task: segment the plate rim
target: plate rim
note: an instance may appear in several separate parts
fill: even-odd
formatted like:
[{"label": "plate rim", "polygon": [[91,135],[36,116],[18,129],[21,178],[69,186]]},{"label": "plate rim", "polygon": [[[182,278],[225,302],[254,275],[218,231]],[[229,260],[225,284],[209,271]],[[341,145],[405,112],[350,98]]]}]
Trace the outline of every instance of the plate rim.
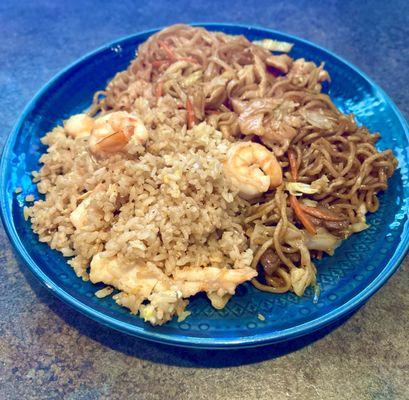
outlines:
[{"label": "plate rim", "polygon": [[[348,301],[331,311],[311,320],[287,329],[260,334],[234,338],[196,337],[179,334],[175,335],[149,331],[144,328],[111,317],[83,303],[78,299],[65,291],[48,277],[31,257],[24,246],[16,229],[12,216],[8,212],[6,205],[9,200],[6,191],[6,179],[11,151],[16,141],[19,132],[29,113],[34,109],[37,102],[52,86],[68,72],[83,63],[112,47],[141,36],[150,36],[164,27],[145,30],[117,38],[100,46],[77,59],[61,70],[45,83],[35,94],[23,109],[3,146],[0,168],[0,197],[1,201],[0,214],[5,231],[16,255],[41,283],[62,301],[81,313],[103,325],[134,336],[155,342],[183,347],[213,349],[234,349],[248,347],[255,347],[290,340],[316,331],[334,322],[353,311],[365,302],[382,287],[398,268],[409,249],[409,219],[405,221],[402,231],[401,240],[396,247],[392,256],[375,279],[361,291]],[[384,99],[398,119],[409,143],[409,126],[403,115],[395,104],[379,85],[353,64],[329,50],[308,40],[300,38],[294,35],[252,24],[241,24],[217,22],[208,23],[202,22],[188,24],[212,29],[227,27],[249,30],[262,31],[269,35],[283,36],[291,40],[305,44],[329,55],[351,69],[368,83],[378,96]]]}]

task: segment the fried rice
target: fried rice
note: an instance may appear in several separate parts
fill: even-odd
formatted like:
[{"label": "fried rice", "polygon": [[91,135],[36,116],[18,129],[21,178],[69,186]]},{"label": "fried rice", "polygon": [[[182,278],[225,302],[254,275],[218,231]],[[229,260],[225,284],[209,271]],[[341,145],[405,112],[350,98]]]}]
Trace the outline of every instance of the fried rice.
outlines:
[{"label": "fried rice", "polygon": [[[128,308],[153,324],[159,324],[171,319],[173,315],[184,316],[184,309],[188,303],[186,294],[192,295],[205,290],[216,306],[234,292],[237,285],[256,276],[256,271],[250,268],[253,255],[242,227],[246,202],[239,198],[223,175],[223,164],[230,144],[221,133],[203,122],[189,130],[177,123],[172,126],[165,114],[167,107],[150,108],[146,101],[140,99],[135,107],[144,123],[149,129],[149,140],[145,148],[130,141],[125,151],[107,158],[97,160],[87,151],[88,138],[71,138],[62,125],[57,127],[43,137],[42,142],[49,147],[40,160],[43,165],[39,172],[33,172],[39,192],[46,196],[24,211],[41,241],[70,258],[68,262],[79,276],[94,283],[102,282],[119,290],[114,296],[117,303]],[[74,213],[80,211],[85,204],[87,209],[81,220],[81,229],[76,229],[72,221]],[[232,283],[223,283],[223,276],[232,269]]]}]

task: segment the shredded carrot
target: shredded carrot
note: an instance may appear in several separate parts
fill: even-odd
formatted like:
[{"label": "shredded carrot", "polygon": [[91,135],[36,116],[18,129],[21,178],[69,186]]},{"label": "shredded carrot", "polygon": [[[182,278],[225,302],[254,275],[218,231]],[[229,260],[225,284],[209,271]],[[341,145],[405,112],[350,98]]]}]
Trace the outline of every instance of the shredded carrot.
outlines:
[{"label": "shredded carrot", "polygon": [[[304,206],[297,199],[294,195],[290,195],[290,204],[299,220],[309,233],[316,235],[316,227],[306,213],[309,213],[303,208]],[[295,154],[292,150],[288,150],[288,157],[289,161],[291,176],[295,182],[298,178],[298,173],[297,162]],[[312,208],[311,206],[307,208]]]},{"label": "shredded carrot", "polygon": [[194,123],[194,116],[192,104],[189,98],[190,97],[187,97],[186,102],[187,121],[187,125],[188,129],[191,129],[193,127]]},{"label": "shredded carrot", "polygon": [[155,89],[155,96],[158,98],[162,96],[163,94],[163,81],[159,81],[156,86]]},{"label": "shredded carrot", "polygon": [[164,42],[160,40],[158,40],[158,45],[167,55],[170,60],[174,60],[176,58],[175,55],[170,47]]},{"label": "shredded carrot", "polygon": [[317,233],[316,228],[312,221],[311,221],[309,217],[303,210],[300,205],[300,204],[295,196],[291,195],[290,194],[289,201],[290,199],[290,204],[294,211],[296,216],[302,224],[310,234],[314,235]]},{"label": "shredded carrot", "polygon": [[159,68],[163,65],[169,63],[171,63],[171,61],[167,59],[163,59],[161,60],[155,60],[152,62],[152,66],[155,68]]},{"label": "shredded carrot", "polygon": [[344,217],[330,211],[331,210],[327,210],[320,208],[310,207],[304,204],[300,203],[300,206],[303,211],[308,214],[317,218],[329,221],[344,221],[345,219]]},{"label": "shredded carrot", "polygon": [[289,161],[290,169],[291,174],[294,181],[297,181],[298,177],[298,173],[297,162],[295,154],[292,150],[289,150],[288,153],[288,157]]}]

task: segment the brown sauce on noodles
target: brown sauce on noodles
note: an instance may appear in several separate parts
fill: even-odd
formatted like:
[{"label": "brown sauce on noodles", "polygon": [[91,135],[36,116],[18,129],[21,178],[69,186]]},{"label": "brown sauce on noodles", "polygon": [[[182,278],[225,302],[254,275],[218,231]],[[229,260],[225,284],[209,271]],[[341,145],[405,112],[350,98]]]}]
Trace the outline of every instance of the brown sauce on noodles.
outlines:
[{"label": "brown sauce on noodles", "polygon": [[[251,202],[246,220],[246,231],[255,255],[252,266],[260,271],[258,280],[252,280],[256,287],[275,293],[281,293],[292,290],[301,295],[307,285],[315,282],[315,268],[310,258],[322,256],[323,251],[308,243],[306,220],[317,231],[341,240],[362,227],[366,212],[375,212],[379,206],[377,194],[387,188],[387,180],[394,172],[397,162],[390,150],[380,152],[374,147],[379,135],[370,133],[365,127],[358,126],[352,116],[342,114],[327,95],[322,92],[322,84],[330,79],[323,65],[318,66],[303,59],[294,60],[287,55],[275,54],[250,42],[243,36],[232,36],[195,27],[175,25],[154,35],[138,48],[137,56],[125,71],[118,73],[104,91],[95,93],[92,114],[121,110],[132,111],[135,98],[144,97],[153,105],[159,102],[168,106],[170,117],[188,126],[205,120],[231,140],[253,140],[263,144],[274,152],[284,172],[284,185]],[[285,184],[294,181],[309,185],[320,180],[323,187],[316,193],[304,193],[293,201]],[[308,271],[309,276],[306,280],[299,274],[300,270]]]}]

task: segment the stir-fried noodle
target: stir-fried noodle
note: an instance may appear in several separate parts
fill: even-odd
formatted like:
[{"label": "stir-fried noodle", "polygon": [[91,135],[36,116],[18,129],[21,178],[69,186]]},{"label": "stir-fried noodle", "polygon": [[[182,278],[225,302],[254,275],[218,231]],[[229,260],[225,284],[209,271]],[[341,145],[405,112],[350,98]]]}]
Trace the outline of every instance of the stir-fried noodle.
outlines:
[{"label": "stir-fried noodle", "polygon": [[387,188],[387,180],[394,172],[397,162],[390,150],[380,152],[374,147],[379,135],[370,133],[365,127],[358,126],[351,115],[344,115],[336,107],[327,94],[322,93],[322,84],[331,80],[323,65],[318,66],[303,59],[295,60],[283,53],[273,53],[261,45],[252,43],[242,36],[232,36],[195,27],[176,25],[154,35],[139,47],[136,57],[125,71],[118,73],[105,90],[95,94],[91,115],[121,110],[132,112],[136,99],[143,97],[153,106],[159,104],[167,111],[167,117],[189,128],[203,120],[221,131],[229,141],[250,141],[262,144],[274,153],[283,171],[283,184],[250,200],[245,223],[250,246],[254,253],[253,267],[259,269],[259,276],[252,281],[257,288],[276,293],[292,290],[301,296],[306,287],[315,282],[316,269],[311,259],[321,257],[324,251],[330,255],[343,239],[366,228],[365,213],[377,211],[379,204],[377,193]]}]

